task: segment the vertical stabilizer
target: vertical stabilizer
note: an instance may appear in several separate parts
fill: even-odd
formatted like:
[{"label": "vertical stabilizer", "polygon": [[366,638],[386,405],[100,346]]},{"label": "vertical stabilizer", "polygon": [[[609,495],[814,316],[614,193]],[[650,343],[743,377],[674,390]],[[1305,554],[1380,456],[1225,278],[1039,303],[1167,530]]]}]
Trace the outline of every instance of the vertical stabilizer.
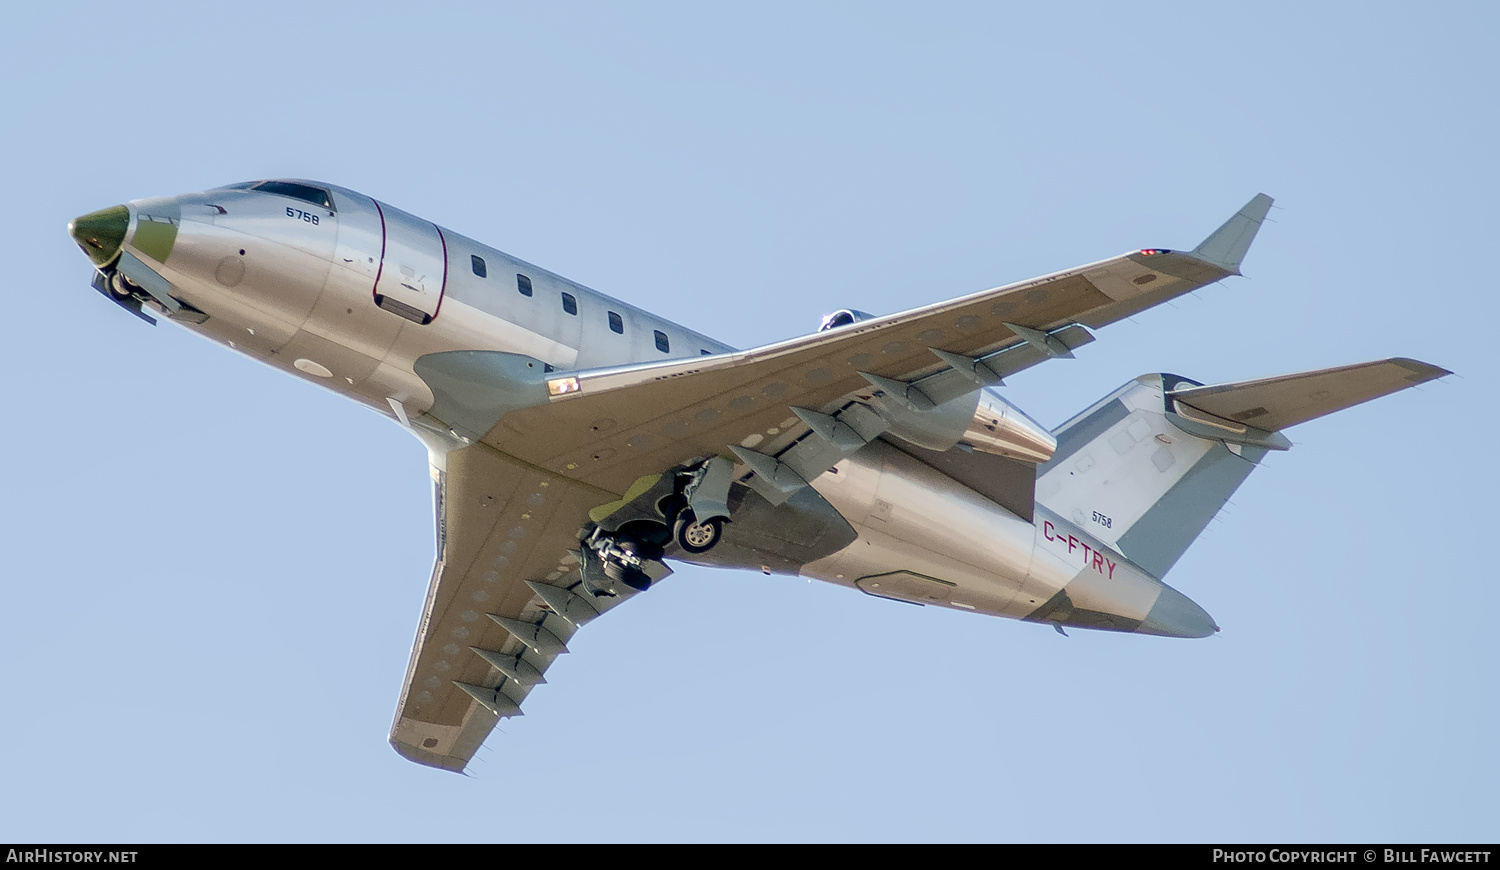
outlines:
[{"label": "vertical stabilizer", "polygon": [[1170,374],[1146,374],[1123,386],[1053,432],[1058,445],[1051,460],[1039,468],[1035,501],[1057,516],[1072,523],[1158,579],[1165,575],[1269,450],[1287,450],[1292,444],[1279,430],[1446,375],[1448,370],[1410,359],[1400,358],[1258,380],[1208,386]]},{"label": "vertical stabilizer", "polygon": [[1053,432],[1059,443],[1053,458],[1039,469],[1036,501],[1106,544],[1156,578],[1162,578],[1268,451],[1265,446],[1230,443],[1182,430],[1167,407],[1166,390],[1184,381],[1176,376],[1152,374],[1130,382]]}]

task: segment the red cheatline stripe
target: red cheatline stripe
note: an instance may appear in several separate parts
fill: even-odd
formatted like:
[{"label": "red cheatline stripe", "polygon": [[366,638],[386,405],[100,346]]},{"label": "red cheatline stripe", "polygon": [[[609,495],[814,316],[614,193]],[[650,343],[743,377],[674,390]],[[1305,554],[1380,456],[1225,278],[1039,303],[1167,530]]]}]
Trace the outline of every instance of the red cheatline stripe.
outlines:
[{"label": "red cheatline stripe", "polygon": [[441,310],[441,306],[445,297],[446,287],[447,266],[448,254],[446,244],[446,239],[441,228],[433,223],[434,229],[437,231],[442,247],[443,277],[441,282],[439,299],[436,307],[432,315],[432,319],[435,320]]},{"label": "red cheatline stripe", "polygon": [[371,198],[371,201],[375,206],[381,222],[381,248],[379,260],[377,266],[377,273],[374,286],[372,288],[372,299],[379,296],[378,291],[379,281],[383,271],[383,264],[386,247],[386,225],[381,207],[379,202]]}]

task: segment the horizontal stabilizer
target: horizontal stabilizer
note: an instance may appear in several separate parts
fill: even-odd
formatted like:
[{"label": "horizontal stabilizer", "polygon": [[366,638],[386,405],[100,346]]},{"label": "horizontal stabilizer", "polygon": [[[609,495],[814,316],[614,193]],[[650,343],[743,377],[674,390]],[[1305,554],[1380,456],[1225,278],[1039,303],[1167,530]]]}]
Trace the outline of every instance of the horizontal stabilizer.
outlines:
[{"label": "horizontal stabilizer", "polygon": [[1169,397],[1200,411],[1268,431],[1276,431],[1450,374],[1447,370],[1411,359],[1396,358],[1386,360],[1250,381],[1210,386],[1187,386],[1169,391]]},{"label": "horizontal stabilizer", "polygon": [[1273,202],[1272,197],[1262,193],[1255,196],[1241,210],[1201,243],[1192,253],[1236,275],[1240,274],[1240,266]]}]

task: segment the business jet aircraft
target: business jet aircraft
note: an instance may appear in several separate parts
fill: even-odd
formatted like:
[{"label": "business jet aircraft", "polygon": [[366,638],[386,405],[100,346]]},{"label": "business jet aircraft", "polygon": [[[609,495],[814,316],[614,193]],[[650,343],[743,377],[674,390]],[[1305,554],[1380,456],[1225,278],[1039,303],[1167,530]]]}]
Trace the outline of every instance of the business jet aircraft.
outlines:
[{"label": "business jet aircraft", "polygon": [[1070,356],[1099,328],[1228,276],[1239,267],[1273,200],[1260,194],[1192,251],[1147,248],[1053,274],[886,316],[839,310],[811,334],[742,352],[349,189],[304,180],[264,180],[108,208],[73,220],[68,230],[95,267],[93,287],[143,320],[163,316],[259,361],[333,390],[392,418],[427,444],[435,489],[436,561],[390,738],[400,755],[422,764],[461,772],[500,718],[513,715],[578,629],[669,575],[666,560],[811,577],[886,598],[1041,623],[1175,637],[1204,637],[1219,630],[1206,611],[1160,580],[1267,451],[1288,449],[1285,428],[1449,373],[1420,361],[1396,359],[1212,387],[1174,374],[1143,374],[1050,433],[988,388],[1041,361]]}]

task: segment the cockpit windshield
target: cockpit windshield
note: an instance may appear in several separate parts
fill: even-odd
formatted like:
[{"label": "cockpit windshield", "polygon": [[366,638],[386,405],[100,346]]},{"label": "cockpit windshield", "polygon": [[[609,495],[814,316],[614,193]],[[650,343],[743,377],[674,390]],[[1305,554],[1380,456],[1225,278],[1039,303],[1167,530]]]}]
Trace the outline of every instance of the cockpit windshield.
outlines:
[{"label": "cockpit windshield", "polygon": [[293,198],[331,210],[333,206],[328,190],[297,182],[274,180],[244,182],[228,185],[221,189],[238,190],[254,190]]}]

